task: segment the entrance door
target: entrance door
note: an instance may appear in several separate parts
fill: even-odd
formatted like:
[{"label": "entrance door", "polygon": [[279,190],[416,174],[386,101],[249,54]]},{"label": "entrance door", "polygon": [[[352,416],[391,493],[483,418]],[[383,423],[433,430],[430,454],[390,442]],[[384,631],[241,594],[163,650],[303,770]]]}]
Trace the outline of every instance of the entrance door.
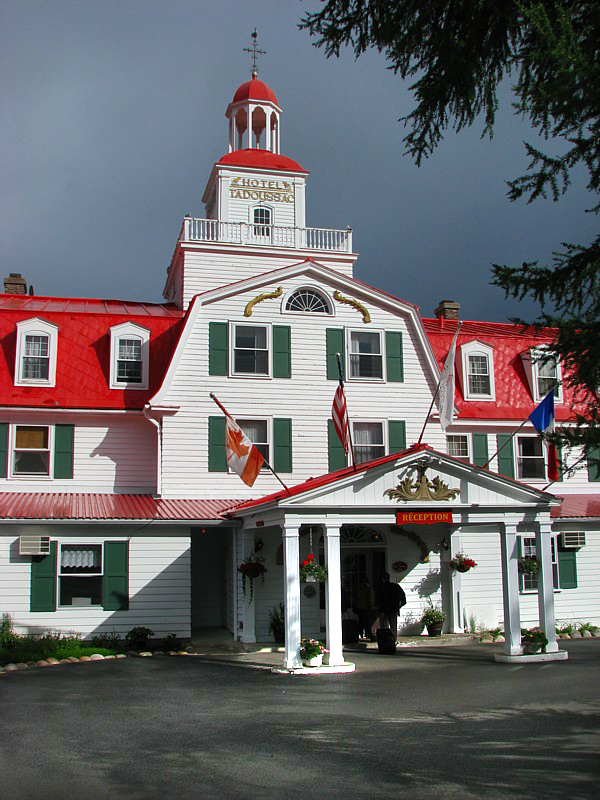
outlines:
[{"label": "entrance door", "polygon": [[372,549],[344,549],[342,551],[342,567],[341,571],[342,587],[342,611],[352,610],[354,606],[354,599],[358,585],[364,577],[368,578],[374,589],[377,603],[377,591],[385,570],[385,552],[382,548]]}]

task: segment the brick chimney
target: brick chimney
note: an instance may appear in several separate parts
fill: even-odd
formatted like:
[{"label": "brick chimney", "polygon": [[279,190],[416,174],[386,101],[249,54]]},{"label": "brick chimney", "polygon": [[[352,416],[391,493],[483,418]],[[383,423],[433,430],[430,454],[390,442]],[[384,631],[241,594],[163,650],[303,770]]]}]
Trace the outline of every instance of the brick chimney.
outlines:
[{"label": "brick chimney", "polygon": [[9,275],[4,278],[4,292],[10,294],[27,294],[27,283],[20,273],[9,273]]},{"label": "brick chimney", "polygon": [[441,300],[434,312],[437,319],[444,320],[460,320],[460,304],[451,300]]}]

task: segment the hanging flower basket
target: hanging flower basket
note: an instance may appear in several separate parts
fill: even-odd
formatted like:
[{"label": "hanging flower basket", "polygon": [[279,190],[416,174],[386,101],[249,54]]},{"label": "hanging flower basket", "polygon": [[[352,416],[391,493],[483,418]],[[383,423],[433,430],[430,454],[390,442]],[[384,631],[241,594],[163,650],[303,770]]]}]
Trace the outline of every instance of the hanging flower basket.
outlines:
[{"label": "hanging flower basket", "polygon": [[253,599],[254,589],[253,583],[255,578],[261,577],[264,583],[264,574],[267,570],[263,558],[252,554],[243,562],[238,566],[237,570],[242,576],[242,588],[244,596],[246,596],[247,590],[247,578],[250,582],[250,603]]},{"label": "hanging flower basket", "polygon": [[464,574],[477,566],[477,563],[472,559],[461,552],[456,554],[448,563],[450,568]]},{"label": "hanging flower basket", "polygon": [[539,570],[539,563],[535,557],[529,556],[524,556],[518,559],[518,567],[520,572],[531,577],[537,577]]},{"label": "hanging flower basket", "polygon": [[327,569],[315,561],[315,557],[311,552],[304,561],[300,563],[299,573],[301,582],[310,583],[327,581]]}]

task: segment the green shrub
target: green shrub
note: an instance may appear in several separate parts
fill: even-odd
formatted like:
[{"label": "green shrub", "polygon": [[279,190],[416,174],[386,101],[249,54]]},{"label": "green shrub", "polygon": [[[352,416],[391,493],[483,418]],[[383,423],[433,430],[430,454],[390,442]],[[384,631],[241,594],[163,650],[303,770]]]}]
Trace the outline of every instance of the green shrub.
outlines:
[{"label": "green shrub", "polygon": [[84,655],[90,655],[97,653],[104,655],[116,654],[116,649],[111,647],[99,647],[92,644],[82,643],[79,635],[70,635],[66,636],[56,632],[52,632],[40,637],[13,635],[12,640],[0,643],[0,664],[37,661],[51,657],[59,660],[71,657],[79,658]]}]

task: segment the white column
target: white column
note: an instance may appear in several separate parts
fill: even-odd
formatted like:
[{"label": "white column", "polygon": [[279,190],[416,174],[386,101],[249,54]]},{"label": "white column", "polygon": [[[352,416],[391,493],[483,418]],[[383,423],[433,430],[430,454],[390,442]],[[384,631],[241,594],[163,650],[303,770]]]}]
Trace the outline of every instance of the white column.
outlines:
[{"label": "white column", "polygon": [[519,592],[517,528],[515,523],[500,524],[503,600],[505,639],[504,652],[508,655],[518,655],[522,654],[520,627]]},{"label": "white column", "polygon": [[340,527],[325,525],[325,547],[326,563],[328,574],[326,585],[326,615],[327,647],[329,651],[329,664],[333,666],[344,664],[344,659],[342,645],[341,592],[340,538]]},{"label": "white column", "polygon": [[[240,639],[243,643],[256,643],[255,626],[255,602],[256,585],[254,585],[254,593],[251,589],[251,580],[246,577],[246,594],[240,593],[241,600],[242,620],[243,624],[241,632]],[[240,547],[238,553],[238,564],[245,560],[254,550],[254,530],[246,531],[242,530],[239,535]]]},{"label": "white column", "polygon": [[265,144],[263,149],[267,150],[271,150],[271,130],[270,125],[271,117],[271,113],[267,110],[265,113]]},{"label": "white column", "polygon": [[247,134],[247,149],[252,149],[252,137],[253,133],[252,126],[252,117],[254,106],[250,104],[248,106],[247,118],[248,122],[246,134]]},{"label": "white column", "polygon": [[545,652],[557,652],[559,648],[556,638],[556,623],[554,607],[554,593],[551,542],[551,527],[549,522],[539,522],[536,528],[536,553],[539,564],[538,581],[538,603],[540,627],[544,630],[548,643],[545,648]]},{"label": "white column", "polygon": [[301,626],[299,564],[299,525],[286,523],[282,530],[284,550],[284,575],[285,585],[284,589],[285,605],[285,648],[284,665],[288,670],[301,666],[300,650]]},{"label": "white column", "polygon": [[[462,598],[462,584],[461,573],[448,567],[448,574],[450,575],[448,595],[450,600],[449,607],[449,633],[464,633]],[[450,559],[456,555],[460,550],[459,536],[455,533],[446,538],[450,538],[450,551],[440,550],[440,557],[441,564],[447,565]]]}]

